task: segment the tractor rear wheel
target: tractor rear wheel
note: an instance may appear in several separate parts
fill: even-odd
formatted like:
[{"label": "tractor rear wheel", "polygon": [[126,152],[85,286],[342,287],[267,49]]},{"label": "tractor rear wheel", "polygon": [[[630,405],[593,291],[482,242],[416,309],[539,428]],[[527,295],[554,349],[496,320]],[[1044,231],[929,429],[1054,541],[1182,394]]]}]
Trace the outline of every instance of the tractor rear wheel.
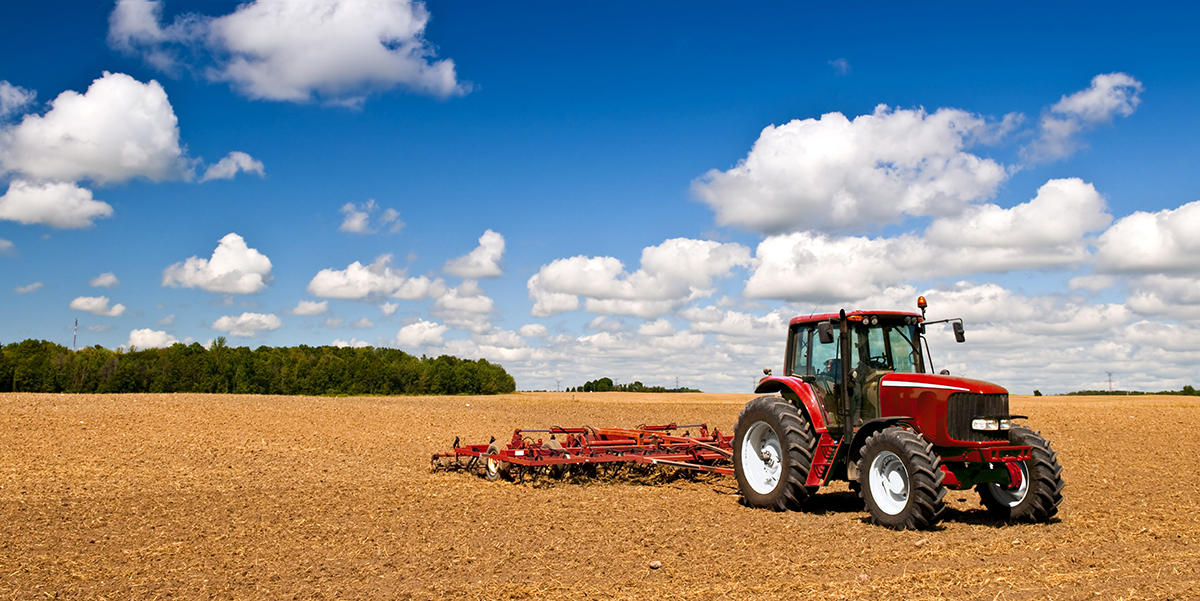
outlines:
[{"label": "tractor rear wheel", "polygon": [[858,466],[859,476],[859,492],[874,523],[899,530],[912,529],[928,529],[936,524],[943,509],[946,490],[943,486],[944,475],[940,468],[940,459],[929,442],[913,431],[900,427],[891,427],[869,435],[862,448]]},{"label": "tractor rear wheel", "polygon": [[733,449],[734,470],[742,500],[747,506],[770,508],[777,511],[800,508],[811,492],[805,486],[812,463],[815,440],[811,424],[789,401],[777,396],[762,396],[750,401],[739,414],[734,436]]},{"label": "tractor rear wheel", "polygon": [[501,478],[509,479],[510,464],[500,460],[494,456],[500,454],[500,448],[498,444],[493,442],[489,446],[487,450],[488,457],[485,462],[485,476],[490,481],[495,481]]},{"label": "tractor rear wheel", "polygon": [[1012,484],[989,483],[977,485],[981,501],[991,515],[1006,522],[1044,522],[1056,514],[1062,499],[1063,480],[1061,476],[1062,468],[1057,461],[1057,454],[1040,434],[1024,426],[1015,426],[1010,432],[1010,441],[1015,445],[1030,446],[1032,450],[1032,459],[1017,464],[1020,480],[1014,477]]}]

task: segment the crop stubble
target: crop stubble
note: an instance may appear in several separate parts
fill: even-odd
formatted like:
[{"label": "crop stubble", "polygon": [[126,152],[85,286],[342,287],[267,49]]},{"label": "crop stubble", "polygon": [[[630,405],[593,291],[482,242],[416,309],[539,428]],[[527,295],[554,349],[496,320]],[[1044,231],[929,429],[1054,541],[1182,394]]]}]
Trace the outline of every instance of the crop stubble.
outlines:
[{"label": "crop stubble", "polygon": [[749,395],[539,394],[486,397],[317,398],[216,395],[0,395],[0,598],[225,598],[229,599],[620,598],[1192,599],[1200,597],[1200,539],[1198,476],[1200,404],[1195,397],[1013,397],[1012,408],[1050,440],[1065,467],[1066,499],[1054,523],[1002,526],[987,518],[972,491],[949,491],[946,520],[933,532],[895,532],[866,524],[860,502],[842,484],[823,489],[806,512],[777,513],[740,506],[732,477],[643,476],[609,481],[493,483],[467,473],[430,472],[429,457],[460,435],[465,444],[507,439],[515,427],[610,426],[702,421],[728,432]]}]

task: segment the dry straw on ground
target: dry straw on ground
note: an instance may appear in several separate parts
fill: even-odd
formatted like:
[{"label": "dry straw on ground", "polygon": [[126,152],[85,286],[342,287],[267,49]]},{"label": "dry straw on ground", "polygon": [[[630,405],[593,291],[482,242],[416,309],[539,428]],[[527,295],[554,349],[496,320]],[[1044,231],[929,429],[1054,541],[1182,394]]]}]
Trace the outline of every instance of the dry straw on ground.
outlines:
[{"label": "dry straw on ground", "polygon": [[894,532],[866,524],[860,503],[841,485],[825,488],[805,513],[776,513],[739,506],[734,481],[727,477],[572,483],[491,483],[470,474],[429,471],[429,454],[448,448],[456,434],[466,443],[508,438],[513,428],[555,425],[631,426],[645,423],[702,421],[729,431],[747,395],[546,394],[487,397],[318,398],[196,395],[0,395],[0,599],[94,598],[355,599],[651,598],[950,599],[1200,599],[1200,495],[1198,485],[1200,399],[1184,397],[1013,398],[1013,412],[1027,414],[1060,453],[1068,486],[1060,518],[1051,524],[1002,526],[985,517],[972,491],[950,491],[947,518],[934,532]]}]

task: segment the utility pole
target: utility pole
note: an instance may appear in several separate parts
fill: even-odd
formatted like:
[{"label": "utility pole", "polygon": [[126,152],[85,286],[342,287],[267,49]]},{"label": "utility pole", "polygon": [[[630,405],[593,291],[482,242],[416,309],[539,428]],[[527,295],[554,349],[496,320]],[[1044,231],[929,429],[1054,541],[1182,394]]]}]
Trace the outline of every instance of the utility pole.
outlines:
[{"label": "utility pole", "polygon": [[556,379],[556,392],[561,392],[561,380]]},{"label": "utility pole", "polygon": [[1109,392],[1113,392],[1113,390],[1112,377],[1114,372],[1106,372],[1108,376],[1108,380]]},{"label": "utility pole", "polygon": [[74,323],[73,340],[73,346],[72,350],[77,352],[77,337],[78,319],[76,318]]}]

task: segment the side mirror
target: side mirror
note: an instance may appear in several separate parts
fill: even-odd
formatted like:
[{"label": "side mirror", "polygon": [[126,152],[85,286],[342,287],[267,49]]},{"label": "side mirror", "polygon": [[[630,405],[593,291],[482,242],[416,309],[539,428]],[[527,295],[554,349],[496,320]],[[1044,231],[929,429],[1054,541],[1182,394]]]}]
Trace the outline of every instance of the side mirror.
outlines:
[{"label": "side mirror", "polygon": [[832,325],[828,322],[820,322],[817,326],[819,340],[821,344],[830,344],[834,342],[834,338],[832,330]]},{"label": "side mirror", "polygon": [[958,343],[962,343],[965,342],[965,338],[964,329],[962,322],[957,321],[952,323],[952,327],[954,332],[955,338]]}]

